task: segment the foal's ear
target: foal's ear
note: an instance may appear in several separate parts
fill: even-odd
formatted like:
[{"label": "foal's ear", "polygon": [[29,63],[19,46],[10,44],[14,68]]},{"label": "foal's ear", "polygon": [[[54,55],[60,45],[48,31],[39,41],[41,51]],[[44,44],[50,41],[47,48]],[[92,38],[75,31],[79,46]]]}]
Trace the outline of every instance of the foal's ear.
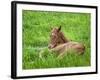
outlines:
[{"label": "foal's ear", "polygon": [[61,25],[58,29],[59,32],[61,29]]}]

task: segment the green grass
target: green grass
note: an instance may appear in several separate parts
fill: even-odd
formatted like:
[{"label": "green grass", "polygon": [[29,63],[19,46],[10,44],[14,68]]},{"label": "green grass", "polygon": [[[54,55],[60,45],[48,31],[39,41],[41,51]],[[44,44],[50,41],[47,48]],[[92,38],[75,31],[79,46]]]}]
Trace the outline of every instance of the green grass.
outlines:
[{"label": "green grass", "polygon": [[[90,23],[91,17],[89,13],[80,13],[58,12],[51,12],[33,11],[23,10],[22,17],[23,15],[23,31],[22,35],[23,39],[23,54],[22,59],[23,66],[22,64],[23,69],[27,69],[44,68],[49,68],[66,67],[73,67],[88,66],[92,65],[90,63],[91,54],[90,53],[91,46],[90,45]],[[58,59],[56,55],[52,54],[52,52],[49,52],[47,48],[44,47],[47,47],[49,42],[50,36],[50,31],[51,31],[50,27],[59,26],[61,25],[62,27],[62,31],[65,35],[65,36],[74,41],[76,41],[84,44],[86,48],[85,53],[82,55],[77,55],[74,53],[65,55],[64,58],[60,59]],[[39,54],[42,50],[44,54],[42,58],[39,57]],[[41,49],[42,48],[44,49]]]}]

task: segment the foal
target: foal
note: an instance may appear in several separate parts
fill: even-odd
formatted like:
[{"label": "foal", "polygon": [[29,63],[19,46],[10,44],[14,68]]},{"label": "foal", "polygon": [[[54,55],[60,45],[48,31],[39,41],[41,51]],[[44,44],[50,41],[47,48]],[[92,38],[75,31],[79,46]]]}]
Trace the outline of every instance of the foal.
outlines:
[{"label": "foal", "polygon": [[62,57],[65,53],[68,53],[68,51],[74,51],[78,53],[79,54],[83,54],[85,49],[84,45],[80,43],[71,41],[72,40],[67,39],[64,35],[60,30],[61,30],[61,26],[58,28],[53,28],[51,32],[50,39],[50,45],[49,43],[48,47],[51,51],[56,52],[59,54],[58,57]]}]

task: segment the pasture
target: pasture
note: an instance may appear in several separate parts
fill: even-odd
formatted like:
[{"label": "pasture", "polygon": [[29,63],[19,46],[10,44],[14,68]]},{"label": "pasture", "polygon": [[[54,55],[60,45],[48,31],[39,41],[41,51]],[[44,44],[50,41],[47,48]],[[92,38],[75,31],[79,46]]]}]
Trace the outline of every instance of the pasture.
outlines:
[{"label": "pasture", "polygon": [[[91,60],[91,54],[90,49],[91,51],[90,38],[90,32],[91,34],[90,27],[90,23],[91,17],[89,13],[75,13],[65,12],[49,12],[35,11],[23,10],[22,15],[22,22],[23,20],[22,29],[22,45],[23,49],[22,60],[22,65],[23,69],[27,69],[50,68],[67,67],[75,67],[86,66],[90,66]],[[50,35],[51,27],[55,27],[57,26],[62,26],[62,30],[61,30],[64,34],[64,35],[70,39],[70,40],[79,42],[84,44],[85,46],[85,53],[82,55],[72,54],[74,53],[66,54],[62,59],[58,59],[56,55],[52,54],[52,52],[49,52],[47,47],[49,43],[50,37]],[[44,54],[42,58],[39,58],[39,54],[42,50]]]}]

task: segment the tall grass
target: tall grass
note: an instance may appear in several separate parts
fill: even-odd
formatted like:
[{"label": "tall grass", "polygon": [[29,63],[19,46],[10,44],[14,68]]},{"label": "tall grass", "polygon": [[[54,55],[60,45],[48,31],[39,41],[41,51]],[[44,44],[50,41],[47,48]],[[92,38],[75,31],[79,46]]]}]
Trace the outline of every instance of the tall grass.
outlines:
[{"label": "tall grass", "polygon": [[[91,46],[90,45],[90,22],[91,18],[89,13],[79,13],[61,12],[49,12],[35,11],[23,10],[22,17],[23,15],[23,31],[22,35],[23,39],[23,55],[22,57],[23,69],[27,69],[42,68],[48,68],[65,67],[73,67],[84,66],[88,66],[92,65],[90,63],[91,54],[90,53]],[[79,55],[73,54],[75,53],[65,55],[64,58],[60,59],[56,58],[58,57],[47,50],[49,49],[46,48],[49,42],[50,38],[50,31],[51,31],[50,27],[54,27],[56,26],[62,26],[62,32],[63,32],[65,36],[74,41],[76,41],[84,44],[86,48],[85,53],[83,55]],[[41,58],[39,56],[39,54],[42,50],[45,55]]]}]

